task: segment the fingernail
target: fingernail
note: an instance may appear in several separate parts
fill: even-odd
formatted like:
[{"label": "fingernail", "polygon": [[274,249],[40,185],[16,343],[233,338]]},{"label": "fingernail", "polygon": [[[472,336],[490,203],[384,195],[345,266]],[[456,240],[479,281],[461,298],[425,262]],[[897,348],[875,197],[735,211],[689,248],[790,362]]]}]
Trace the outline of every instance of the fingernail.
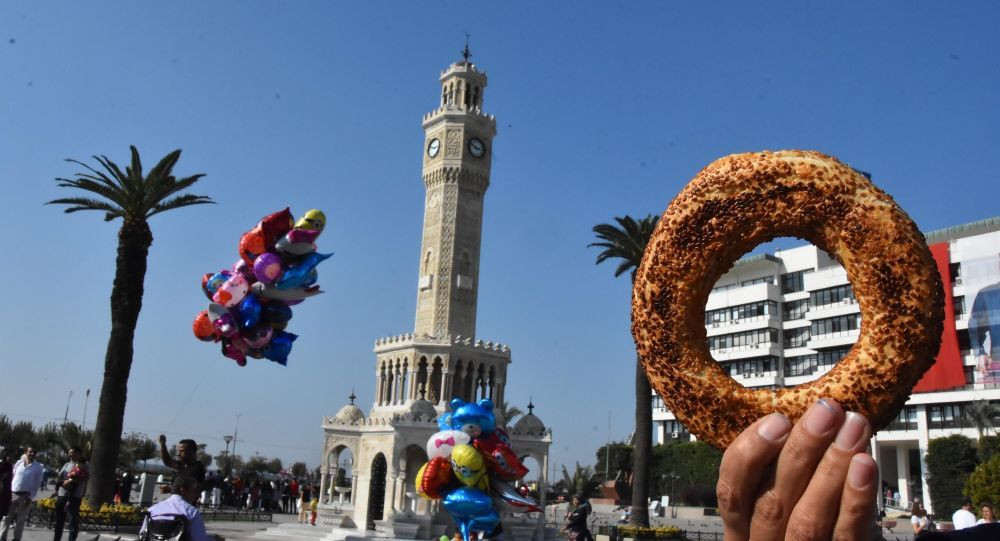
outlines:
[{"label": "fingernail", "polygon": [[758,428],[758,434],[767,441],[779,441],[791,430],[791,424],[785,416],[779,413],[772,413],[763,419]]},{"label": "fingernail", "polygon": [[805,421],[805,427],[807,431],[814,435],[823,435],[832,429],[835,425],[837,417],[837,411],[832,403],[824,399],[819,399],[809,411]]},{"label": "fingernail", "polygon": [[872,463],[866,457],[866,455],[855,455],[852,459],[847,478],[848,482],[852,488],[859,490],[866,489],[874,482],[875,476],[875,470],[872,466]]},{"label": "fingernail", "polygon": [[834,442],[836,446],[842,449],[847,450],[853,449],[860,441],[867,436],[867,430],[868,424],[865,418],[860,414],[853,412],[846,413],[846,419],[839,431]]}]

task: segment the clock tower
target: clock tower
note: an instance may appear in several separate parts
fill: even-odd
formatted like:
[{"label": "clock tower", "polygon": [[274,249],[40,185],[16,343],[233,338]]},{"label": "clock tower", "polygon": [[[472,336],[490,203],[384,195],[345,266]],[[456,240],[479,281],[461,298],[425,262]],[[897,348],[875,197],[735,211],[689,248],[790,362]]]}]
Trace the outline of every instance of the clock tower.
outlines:
[{"label": "clock tower", "polygon": [[438,108],[423,117],[423,128],[425,132],[422,176],[426,192],[414,333],[434,337],[474,337],[476,332],[476,313],[484,194],[489,186],[493,138],[496,133],[495,117],[483,113],[483,97],[487,82],[486,74],[469,61],[467,48],[463,60],[450,65],[441,75],[441,100]]}]

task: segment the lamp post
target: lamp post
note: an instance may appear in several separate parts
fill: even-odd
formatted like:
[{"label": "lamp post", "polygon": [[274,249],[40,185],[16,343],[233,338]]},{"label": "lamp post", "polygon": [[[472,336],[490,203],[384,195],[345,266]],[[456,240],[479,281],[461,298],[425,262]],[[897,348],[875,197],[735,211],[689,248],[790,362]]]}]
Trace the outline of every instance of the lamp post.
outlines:
[{"label": "lamp post", "polygon": [[224,438],[223,438],[226,444],[226,450],[225,452],[227,456],[229,452],[229,445],[232,441],[234,436],[230,435],[225,435]]}]

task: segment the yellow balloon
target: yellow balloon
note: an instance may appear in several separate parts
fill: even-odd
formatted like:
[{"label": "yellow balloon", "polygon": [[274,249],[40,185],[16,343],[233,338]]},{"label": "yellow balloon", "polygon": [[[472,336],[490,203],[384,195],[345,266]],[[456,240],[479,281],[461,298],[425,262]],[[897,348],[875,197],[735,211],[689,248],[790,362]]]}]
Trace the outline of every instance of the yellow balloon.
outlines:
[{"label": "yellow balloon", "polygon": [[322,231],[325,227],[326,223],[326,218],[324,213],[317,209],[311,209],[304,214],[294,225],[296,229],[305,229]]},{"label": "yellow balloon", "polygon": [[461,444],[454,447],[452,451],[451,458],[452,468],[456,476],[461,482],[467,486],[485,490],[488,486],[484,459],[478,450],[472,446],[467,444]]}]

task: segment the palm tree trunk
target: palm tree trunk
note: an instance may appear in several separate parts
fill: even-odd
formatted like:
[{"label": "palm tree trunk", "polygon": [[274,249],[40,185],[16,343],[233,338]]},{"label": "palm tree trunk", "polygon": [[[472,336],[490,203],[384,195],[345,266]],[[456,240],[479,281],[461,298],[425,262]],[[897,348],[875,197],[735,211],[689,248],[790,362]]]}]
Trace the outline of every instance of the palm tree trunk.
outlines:
[{"label": "palm tree trunk", "polygon": [[94,446],[90,464],[91,475],[88,484],[88,498],[92,504],[110,503],[113,499],[115,470],[120,447],[127,394],[127,385],[133,357],[133,340],[138,317],[141,309],[148,250],[152,242],[152,234],[146,222],[132,223],[127,222],[120,228],[116,264],[116,272],[110,300],[112,325],[106,353],[104,374],[94,435]]},{"label": "palm tree trunk", "polygon": [[652,446],[652,415],[651,388],[639,355],[636,359],[635,395],[635,424],[633,460],[632,502],[631,524],[649,527],[649,512],[647,503],[649,495]]}]

